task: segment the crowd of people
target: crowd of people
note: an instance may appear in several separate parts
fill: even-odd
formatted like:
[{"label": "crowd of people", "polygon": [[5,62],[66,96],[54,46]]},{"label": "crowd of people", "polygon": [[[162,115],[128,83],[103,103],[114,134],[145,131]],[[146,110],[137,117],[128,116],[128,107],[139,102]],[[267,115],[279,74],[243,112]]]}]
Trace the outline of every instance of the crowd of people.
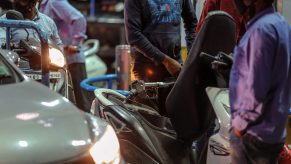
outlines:
[{"label": "crowd of people", "polygon": [[[231,159],[233,164],[258,163],[276,163],[279,154],[284,145],[286,134],[285,125],[287,121],[288,110],[291,105],[291,44],[290,25],[274,8],[274,0],[205,0],[203,9],[197,19],[193,2],[189,0],[125,0],[124,18],[126,35],[128,43],[132,48],[133,67],[132,72],[135,78],[150,82],[164,81],[168,78],[177,77],[182,68],[181,51],[181,39],[186,39],[188,53],[189,52],[201,27],[208,13],[215,10],[221,10],[226,12],[234,18],[236,25],[236,46],[233,52],[233,64],[231,69],[229,91],[230,95],[231,121],[230,143],[231,147]],[[6,19],[5,12],[10,9],[14,9],[22,13],[25,19],[34,21],[45,29],[52,40],[63,49],[72,78],[78,107],[89,113],[90,103],[86,98],[86,94],[80,87],[80,82],[86,78],[86,74],[82,44],[86,37],[86,18],[66,0],[6,0],[0,2],[0,19]],[[181,20],[183,20],[186,37],[181,38]],[[16,33],[14,38],[23,37],[23,33]]]},{"label": "crowd of people", "polygon": [[283,147],[286,136],[286,131],[285,126],[288,114],[287,113],[291,103],[291,73],[290,62],[291,58],[290,35],[290,28],[288,23],[280,14],[276,12],[273,5],[274,0],[234,0],[233,2],[225,0],[206,0],[198,24],[193,5],[190,0],[168,0],[164,1],[154,0],[125,0],[125,20],[126,34],[128,42],[133,48],[134,63],[133,74],[139,79],[152,82],[155,81],[161,81],[170,76],[178,76],[181,69],[181,65],[180,54],[181,50],[180,43],[181,39],[180,34],[180,19],[183,19],[185,28],[187,47],[189,51],[195,39],[195,35],[198,33],[205,18],[210,11],[221,10],[226,12],[233,17],[236,23],[236,40],[237,44],[234,50],[234,61],[230,75],[230,85],[231,127],[230,137],[232,163],[238,164],[253,163],[276,163],[279,153]]}]

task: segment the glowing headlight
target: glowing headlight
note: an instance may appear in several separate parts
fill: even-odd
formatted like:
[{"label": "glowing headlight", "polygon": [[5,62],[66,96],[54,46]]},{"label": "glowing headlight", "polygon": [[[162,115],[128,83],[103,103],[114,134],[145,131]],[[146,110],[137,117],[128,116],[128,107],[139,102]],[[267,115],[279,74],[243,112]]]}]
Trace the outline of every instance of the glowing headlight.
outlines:
[{"label": "glowing headlight", "polygon": [[63,67],[65,64],[65,60],[64,56],[60,50],[53,48],[49,48],[49,56],[51,64],[55,65],[59,67]]},{"label": "glowing headlight", "polygon": [[116,135],[113,129],[110,125],[108,125],[104,134],[93,146],[90,150],[90,153],[93,159],[96,164],[116,164],[120,162],[120,148],[118,140]]}]

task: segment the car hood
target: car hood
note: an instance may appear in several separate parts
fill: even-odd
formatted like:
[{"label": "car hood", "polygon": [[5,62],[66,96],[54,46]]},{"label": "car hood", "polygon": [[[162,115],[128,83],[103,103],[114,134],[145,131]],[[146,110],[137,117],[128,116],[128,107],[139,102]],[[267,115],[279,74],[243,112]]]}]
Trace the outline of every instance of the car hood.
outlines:
[{"label": "car hood", "polygon": [[50,163],[54,161],[60,161],[72,158],[82,154],[89,148],[92,143],[90,138],[88,124],[85,118],[85,114],[78,109],[65,98],[58,94],[50,90],[45,86],[37,82],[29,80],[24,81],[16,84],[0,85],[0,133],[1,131],[0,138],[1,143],[0,150],[0,163]]}]

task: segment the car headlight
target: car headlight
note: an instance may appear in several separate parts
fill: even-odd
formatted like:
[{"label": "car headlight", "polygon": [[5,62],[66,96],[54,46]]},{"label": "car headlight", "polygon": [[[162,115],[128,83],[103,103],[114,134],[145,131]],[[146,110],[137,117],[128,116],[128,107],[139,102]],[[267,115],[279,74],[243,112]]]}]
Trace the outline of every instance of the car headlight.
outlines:
[{"label": "car headlight", "polygon": [[55,48],[49,48],[49,56],[51,64],[52,64],[59,67],[64,67],[65,63],[65,59],[63,53],[59,50]]},{"label": "car headlight", "polygon": [[120,147],[119,142],[115,133],[112,127],[113,126],[108,125],[106,128],[105,132],[101,138],[91,147],[90,152],[91,155],[93,159],[96,164],[116,164],[120,162]]}]

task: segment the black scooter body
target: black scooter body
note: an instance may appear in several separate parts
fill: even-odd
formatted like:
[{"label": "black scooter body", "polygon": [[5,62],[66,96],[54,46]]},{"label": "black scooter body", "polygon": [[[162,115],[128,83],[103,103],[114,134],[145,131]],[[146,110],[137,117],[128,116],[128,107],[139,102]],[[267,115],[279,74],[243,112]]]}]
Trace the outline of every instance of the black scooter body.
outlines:
[{"label": "black scooter body", "polygon": [[[145,163],[149,164],[162,163],[190,163],[193,159],[191,152],[191,148],[186,146],[183,142],[176,139],[176,134],[173,130],[169,118],[160,115],[154,112],[154,109],[145,106],[140,104],[135,103],[121,104],[122,100],[118,98],[113,95],[108,95],[107,99],[116,105],[105,106],[102,110],[103,116],[114,128],[116,132],[120,142],[122,152],[121,152],[126,162],[131,163]],[[138,110],[141,106],[153,111],[153,113],[141,110]]]},{"label": "black scooter body", "polygon": [[[129,102],[125,103],[125,97],[112,92],[110,90],[102,92],[95,91],[96,96],[95,103],[95,116],[98,112],[100,117],[107,120],[115,129],[121,145],[121,153],[127,163],[142,163],[183,164],[194,163],[193,152],[191,148],[192,141],[200,137],[202,132],[193,131],[192,125],[187,124],[195,122],[201,123],[196,120],[202,120],[203,122],[212,121],[203,119],[215,119],[211,117],[204,118],[205,114],[202,114],[203,118],[201,118],[197,115],[192,116],[193,113],[198,113],[204,110],[214,115],[214,112],[209,109],[199,109],[193,108],[184,104],[194,103],[199,100],[188,99],[192,96],[187,94],[193,91],[191,86],[184,86],[185,91],[178,96],[170,97],[174,100],[172,102],[175,106],[174,111],[169,111],[169,118],[161,115],[160,113],[150,107],[134,102]],[[199,53],[204,52],[211,54],[217,54],[221,51],[227,53],[232,52],[235,42],[235,24],[233,19],[225,12],[216,11],[212,13],[205,20],[200,32],[197,37],[195,42],[191,49],[189,56],[171,92],[175,89],[179,89],[184,83],[188,85],[193,85],[200,87],[195,91],[204,92],[208,84],[213,84],[213,87],[217,86],[216,76],[214,72],[211,72],[211,79],[214,81],[207,81],[206,84],[201,81],[195,81],[195,75],[205,77],[205,73],[201,72],[196,75],[197,71],[201,71],[208,66],[202,65],[208,63],[200,61]],[[191,101],[180,105],[175,105],[176,99]],[[196,60],[199,60],[199,65],[194,66],[194,72],[183,70],[184,69],[192,69],[191,65],[197,63]],[[227,28],[217,30],[213,25],[217,23]],[[204,100],[208,99],[206,93],[202,94]],[[204,106],[212,106],[208,100]],[[207,138],[204,146],[207,152]],[[106,101],[99,99],[103,96]],[[230,41],[229,42],[221,43],[224,40]],[[221,32],[215,37],[217,31]],[[225,20],[226,26],[222,25]],[[110,105],[107,104],[103,102],[110,102]],[[225,34],[224,38],[219,37]],[[206,69],[211,71],[211,67]],[[194,81],[188,82],[193,78]],[[200,97],[196,94],[194,97]],[[183,111],[179,109],[188,109]],[[200,136],[196,135],[200,132]],[[222,41],[220,42],[216,44],[217,41]],[[197,79],[204,79],[199,77]],[[204,32],[208,32],[206,35]],[[203,132],[208,128],[205,128]],[[167,108],[168,111],[168,103]]]}]

